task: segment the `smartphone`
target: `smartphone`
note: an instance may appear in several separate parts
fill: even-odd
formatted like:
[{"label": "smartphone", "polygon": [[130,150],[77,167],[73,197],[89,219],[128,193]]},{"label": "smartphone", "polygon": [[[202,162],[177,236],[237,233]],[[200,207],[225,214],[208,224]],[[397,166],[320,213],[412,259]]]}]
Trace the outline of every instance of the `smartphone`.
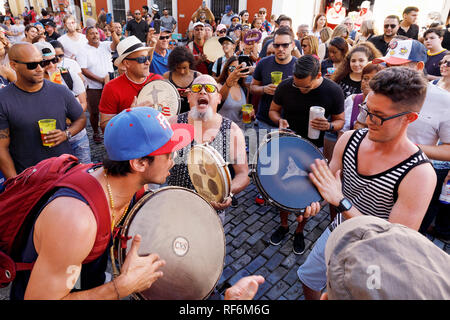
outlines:
[{"label": "smartphone", "polygon": [[205,8],[206,6],[206,1],[203,1],[202,4],[202,8]]},{"label": "smartphone", "polygon": [[[252,61],[249,56],[245,55],[242,55],[238,57],[238,63],[241,64],[244,62],[245,62],[247,66],[251,66],[252,65]],[[249,71],[249,68],[246,68],[242,70],[241,73],[244,73]]]},{"label": "smartphone", "polygon": [[161,20],[157,19],[155,19],[154,22],[153,27],[154,25],[155,33],[156,34],[160,34]]}]

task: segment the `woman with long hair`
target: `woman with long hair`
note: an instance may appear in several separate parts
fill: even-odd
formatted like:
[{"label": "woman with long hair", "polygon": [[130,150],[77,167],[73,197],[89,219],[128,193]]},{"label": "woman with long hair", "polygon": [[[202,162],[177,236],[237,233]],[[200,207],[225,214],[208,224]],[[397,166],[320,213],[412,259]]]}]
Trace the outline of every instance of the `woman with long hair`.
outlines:
[{"label": "woman with long hair", "polygon": [[371,42],[364,42],[352,48],[345,57],[343,61],[339,66],[335,72],[330,78],[335,82],[340,85],[344,93],[345,98],[353,94],[361,93],[361,88],[362,72],[364,67],[375,58],[383,57],[381,53]]},{"label": "woman with long hair", "polygon": [[349,49],[348,45],[344,38],[340,37],[335,38],[331,39],[328,45],[328,57],[322,61],[321,66],[322,75],[328,77],[332,75],[340,64],[344,59]]},{"label": "woman with long hair", "polygon": [[242,26],[248,26],[250,29],[251,25],[251,24],[249,20],[249,12],[246,10],[244,10],[239,13],[239,14],[241,21]]},{"label": "woman with long hair", "polygon": [[170,54],[168,58],[168,62],[169,72],[164,73],[163,77],[171,82],[177,89],[180,95],[181,99],[181,108],[180,113],[186,112],[190,110],[189,104],[187,99],[188,89],[191,85],[194,80],[199,74],[197,71],[192,70],[195,62],[194,56],[189,49],[183,46],[176,46]]},{"label": "woman with long hair", "polygon": [[448,52],[442,59],[439,63],[440,68],[440,72],[442,77],[438,79],[432,81],[432,83],[445,90],[449,92],[450,92],[450,52]]},{"label": "woman with long hair", "polygon": [[375,36],[379,33],[377,33],[374,20],[364,20],[361,25],[360,30],[360,31],[357,35],[355,41],[356,44],[361,43],[367,41],[374,36]]},{"label": "woman with long hair", "polygon": [[244,126],[242,114],[242,105],[247,104],[247,98],[248,88],[245,83],[245,79],[248,74],[247,67],[238,63],[238,57],[234,56],[228,59],[217,81],[222,86],[220,89],[220,93],[222,97],[222,102],[221,107],[218,111],[218,113],[234,122],[244,131]]},{"label": "woman with long hair", "polygon": [[319,43],[322,43],[322,41],[320,37],[320,31],[326,27],[327,23],[326,15],[324,13],[320,13],[315,17],[313,26],[312,30],[312,34],[318,38],[319,39]]},{"label": "woman with long hair", "polygon": [[9,65],[9,60],[7,56],[7,48],[1,40],[0,42],[0,89],[6,86],[10,83],[16,81],[16,76],[15,72]]},{"label": "woman with long hair", "polygon": [[318,38],[312,35],[307,35],[301,39],[301,45],[303,52],[304,55],[313,55],[317,57],[319,59],[318,51],[319,43]]},{"label": "woman with long hair", "polygon": [[22,40],[23,42],[27,42],[32,43],[33,39],[39,34],[37,27],[31,24],[30,24],[26,26],[24,32],[25,36]]}]

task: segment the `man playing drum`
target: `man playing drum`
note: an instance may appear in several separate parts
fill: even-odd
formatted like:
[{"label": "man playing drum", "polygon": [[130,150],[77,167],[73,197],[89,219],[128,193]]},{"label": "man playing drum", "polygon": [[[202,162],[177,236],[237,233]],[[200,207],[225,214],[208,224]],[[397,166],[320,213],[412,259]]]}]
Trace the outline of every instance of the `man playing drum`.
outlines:
[{"label": "man playing drum", "polygon": [[[217,150],[226,162],[231,164],[235,174],[231,184],[231,193],[236,194],[245,189],[249,185],[248,168],[245,146],[245,140],[241,129],[233,122],[217,113],[217,107],[221,100],[217,82],[210,75],[202,75],[194,79],[189,92],[188,99],[191,110],[188,112],[169,119],[169,123],[186,123],[194,125],[194,142],[189,146],[179,151],[177,157],[175,166],[172,169],[168,181],[169,185],[185,187],[194,190],[194,186],[189,175],[187,163],[187,158],[190,148],[195,144],[209,143],[211,147]],[[230,206],[232,201],[231,197],[228,197],[221,203],[212,202],[211,204],[216,210],[224,223],[224,209]]]},{"label": "man playing drum", "polygon": [[[283,82],[277,87],[269,112],[269,116],[273,123],[278,124],[280,129],[285,129],[289,128],[299,135],[304,138],[308,138],[308,126],[321,131],[318,139],[308,139],[319,148],[323,148],[323,139],[325,131],[338,131],[344,126],[344,97],[339,86],[330,80],[322,77],[320,70],[320,61],[311,55],[301,56],[295,63],[293,77]],[[284,237],[289,232],[288,223],[288,218],[289,212],[280,209],[281,226],[275,231],[270,240],[273,245],[279,245]],[[299,216],[298,221],[299,223],[295,232],[293,250],[295,254],[303,254],[305,247],[303,229],[307,221],[303,217]],[[325,113],[324,117],[312,119],[311,124],[309,122],[310,106],[319,106],[325,109]],[[331,115],[331,121],[326,120]]]},{"label": "man playing drum", "polygon": [[[96,239],[97,223],[91,208],[80,194],[69,188],[60,188],[41,208],[27,242],[21,254],[24,261],[35,262],[32,271],[19,272],[12,286],[11,299],[119,299],[148,288],[164,274],[157,270],[166,264],[156,253],[146,256],[138,256],[141,239],[140,234],[134,237],[131,248],[122,267],[121,274],[111,282],[104,283],[108,249],[86,269],[82,263],[90,252]],[[98,199],[99,203],[106,200],[109,204],[112,226],[118,223],[127,209],[134,194],[148,183],[164,183],[173,164],[172,152],[189,144],[193,136],[193,127],[186,125],[175,125],[171,127],[163,115],[148,106],[125,110],[111,120],[105,131],[105,146],[108,157],[101,166],[95,167],[89,172],[103,188],[105,199]],[[81,291],[72,292],[83,267]]]},{"label": "man playing drum", "polygon": [[[162,76],[148,72],[151,60],[149,56],[150,47],[145,47],[136,36],[131,36],[119,42],[117,49],[119,56],[114,63],[116,66],[123,65],[126,69],[125,73],[109,82],[104,87],[99,106],[100,116],[100,126],[104,132],[107,123],[110,119],[123,110],[137,105],[136,98],[143,87],[152,80],[163,80]],[[142,105],[146,105],[144,102]]]},{"label": "man playing drum", "polygon": [[[371,91],[368,96],[366,105],[361,105],[361,110],[366,113],[368,129],[345,132],[335,146],[333,156],[329,166],[322,160],[317,160],[311,167],[312,171],[309,175],[312,181],[326,201],[337,208],[338,214],[332,225],[322,233],[304,264],[297,270],[306,299],[319,299],[320,291],[326,286],[326,266],[324,252],[327,239],[336,226],[343,221],[361,215],[371,215],[418,230],[429,205],[436,183],[436,176],[432,167],[423,151],[410,141],[407,136],[408,125],[417,120],[425,99],[427,88],[427,81],[419,72],[404,67],[381,70],[370,82]],[[313,213],[317,213],[321,208],[315,207]]]}]

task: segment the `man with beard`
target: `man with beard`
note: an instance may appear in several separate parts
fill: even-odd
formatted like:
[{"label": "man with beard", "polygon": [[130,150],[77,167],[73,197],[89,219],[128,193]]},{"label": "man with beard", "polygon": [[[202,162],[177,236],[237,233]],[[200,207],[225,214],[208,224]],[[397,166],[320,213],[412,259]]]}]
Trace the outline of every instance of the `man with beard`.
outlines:
[{"label": "man with beard", "polygon": [[130,20],[127,24],[125,32],[126,37],[135,35],[141,42],[145,43],[147,39],[147,35],[149,30],[149,26],[146,21],[142,18],[141,12],[137,9],[134,13],[134,19]]},{"label": "man with beard", "polygon": [[[44,67],[48,65],[50,61],[43,60],[43,55],[34,45],[26,43],[20,43],[14,45],[9,51],[10,63],[17,75],[17,81],[0,90],[0,171],[8,178],[13,177],[27,168],[45,159],[66,153],[73,154],[72,149],[68,141],[70,137],[78,133],[85,127],[86,119],[81,106],[74,96],[67,88],[44,79]],[[56,129],[45,135],[45,141],[53,146],[49,147],[43,146],[38,121],[42,119],[56,119]],[[71,119],[71,125],[66,128],[66,118]]]},{"label": "man with beard", "polygon": [[368,41],[372,42],[379,51],[384,55],[387,53],[388,47],[391,40],[396,36],[399,29],[399,25],[400,21],[398,17],[394,15],[390,15],[385,18],[384,23],[384,31],[382,35],[371,37]]},{"label": "man with beard", "polygon": [[[207,143],[218,151],[225,161],[231,164],[232,171],[234,171],[234,177],[231,184],[231,193],[236,194],[245,189],[249,185],[248,168],[244,137],[240,128],[233,122],[217,113],[217,107],[221,100],[217,82],[210,75],[202,75],[193,80],[189,94],[188,99],[191,110],[170,119],[169,123],[187,123],[194,126],[194,141],[188,146],[178,152],[176,163],[172,170],[168,180],[169,185],[179,186],[195,190],[189,175],[187,164],[187,158],[191,147],[197,144]],[[228,197],[221,203],[212,202],[211,204],[217,211],[223,223],[225,214],[224,210],[231,205],[232,201],[231,197]]]},{"label": "man with beard", "polygon": [[[329,168],[324,160],[318,160],[311,166],[312,172],[309,177],[325,200],[337,208],[338,214],[330,227],[325,230],[316,242],[305,263],[298,269],[297,273],[303,285],[303,290],[306,299],[319,299],[321,290],[326,286],[326,266],[324,254],[326,242],[332,231],[342,222],[357,216],[366,215],[378,217],[393,223],[401,224],[414,230],[418,230],[430,203],[436,183],[436,175],[426,155],[407,136],[408,126],[418,118],[427,93],[427,81],[420,72],[404,67],[381,70],[370,82],[371,91],[367,97],[367,101],[361,108],[367,118],[368,129],[345,132],[337,142]],[[313,206],[313,214],[319,212],[320,207]]]}]

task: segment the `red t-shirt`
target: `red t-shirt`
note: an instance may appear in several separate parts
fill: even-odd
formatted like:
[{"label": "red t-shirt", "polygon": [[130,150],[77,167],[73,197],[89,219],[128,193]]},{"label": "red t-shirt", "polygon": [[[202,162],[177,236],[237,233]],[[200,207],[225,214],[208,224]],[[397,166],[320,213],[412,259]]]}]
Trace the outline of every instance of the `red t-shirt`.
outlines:
[{"label": "red t-shirt", "polygon": [[135,96],[137,97],[142,88],[149,82],[155,80],[163,80],[163,77],[157,74],[150,73],[145,82],[141,84],[137,84],[129,80],[125,73],[124,74],[112,80],[106,84],[103,90],[99,106],[99,111],[104,114],[118,114],[123,110],[129,108],[133,102]]}]

